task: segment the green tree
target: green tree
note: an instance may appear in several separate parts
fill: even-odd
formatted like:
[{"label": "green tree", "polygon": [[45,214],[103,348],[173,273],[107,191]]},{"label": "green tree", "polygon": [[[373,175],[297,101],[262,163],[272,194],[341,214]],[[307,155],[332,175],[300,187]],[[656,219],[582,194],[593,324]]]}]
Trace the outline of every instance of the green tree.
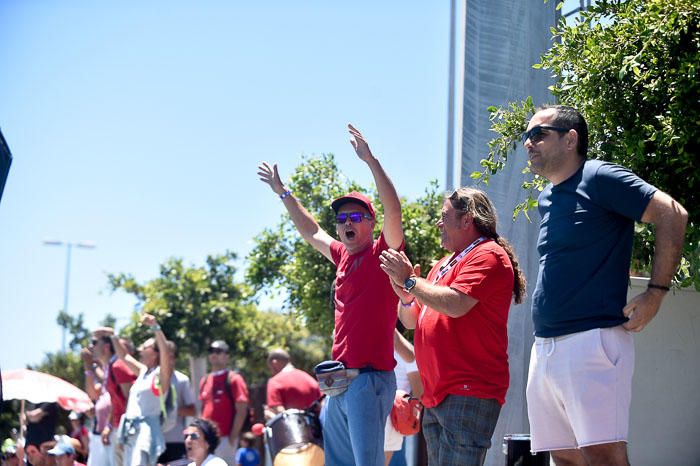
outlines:
[{"label": "green tree", "polygon": [[[590,157],[606,160],[625,166],[678,200],[689,211],[689,223],[681,268],[675,279],[682,286],[693,284],[700,290],[700,230],[697,223],[700,210],[700,174],[697,170],[700,144],[700,3],[695,0],[604,0],[595,3],[570,26],[563,21],[553,30],[553,45],[533,67],[549,71],[557,81],[550,89],[558,102],[578,108],[588,120],[590,135]],[[499,135],[489,144],[489,154],[482,162],[483,171],[473,174],[473,178],[486,182],[505,165],[509,153],[514,150],[534,108],[530,99],[501,108],[489,108],[494,131]],[[649,226],[638,224],[634,255],[636,269],[647,270],[650,266],[654,235]],[[524,184],[528,197],[514,209],[516,213],[535,207],[534,194],[544,186],[545,180],[535,176]]]},{"label": "green tree", "polygon": [[88,344],[89,332],[84,325],[84,318],[82,312],[76,316],[73,316],[64,311],[59,311],[59,313],[56,321],[58,325],[70,334],[72,338],[68,345],[71,350],[77,351]]},{"label": "green tree", "polygon": [[[204,355],[212,341],[221,339],[227,341],[231,348],[236,363],[250,384],[268,377],[265,361],[268,349],[279,346],[286,347],[299,358],[297,364],[305,368],[321,358],[324,350],[292,317],[272,312],[260,312],[251,298],[251,293],[245,285],[236,282],[236,254],[231,251],[220,255],[208,256],[203,266],[186,266],[182,259],[172,258],[160,266],[159,277],[139,283],[133,276],[125,274],[109,275],[108,279],[112,290],[122,290],[136,296],[139,310],[155,315],[167,338],[175,342],[181,355],[186,354],[196,357]],[[139,313],[135,312],[127,325],[121,333],[136,342],[141,342],[151,336],[148,330],[139,324]]]},{"label": "green tree", "polygon": [[[275,228],[267,228],[255,238],[255,245],[248,258],[247,280],[256,291],[271,292],[282,289],[288,293],[287,304],[313,331],[330,338],[334,323],[331,299],[331,287],[336,274],[334,265],[305,242],[297,232],[289,216],[285,212]],[[288,187],[314,217],[322,228],[334,236],[336,229],[335,215],[330,206],[330,201],[350,191],[365,191],[355,182],[344,177],[339,171],[332,154],[324,154],[320,156],[304,157],[291,176]],[[443,197],[438,193],[437,182],[432,182],[424,196],[412,203],[402,202],[403,223],[408,253],[414,261],[426,265],[443,254],[440,248],[439,234],[434,224],[440,213]],[[375,189],[368,193],[373,200],[377,216],[377,236],[383,221],[383,211]]]}]

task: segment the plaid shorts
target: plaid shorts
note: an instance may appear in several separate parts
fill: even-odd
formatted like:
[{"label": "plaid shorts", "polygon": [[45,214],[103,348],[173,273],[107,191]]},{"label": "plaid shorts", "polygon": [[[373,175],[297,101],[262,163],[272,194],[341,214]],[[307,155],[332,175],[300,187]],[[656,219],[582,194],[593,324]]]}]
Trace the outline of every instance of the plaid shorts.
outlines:
[{"label": "plaid shorts", "polygon": [[422,429],[426,440],[428,455],[428,464],[444,466],[479,466],[483,465],[496,425],[501,407],[497,400],[491,399],[484,399],[454,395],[448,395],[437,407],[424,409]]}]

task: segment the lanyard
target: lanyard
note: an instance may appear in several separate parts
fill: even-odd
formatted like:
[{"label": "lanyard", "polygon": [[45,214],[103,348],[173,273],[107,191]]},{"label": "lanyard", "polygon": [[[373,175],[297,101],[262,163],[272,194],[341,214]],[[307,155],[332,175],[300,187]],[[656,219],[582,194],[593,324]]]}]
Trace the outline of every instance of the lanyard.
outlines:
[{"label": "lanyard", "polygon": [[437,275],[431,284],[435,284],[468,253],[478,245],[487,239],[483,236],[478,238],[474,241],[457,256],[452,259],[449,263],[441,267]]},{"label": "lanyard", "polygon": [[[434,279],[432,283],[434,285],[452,268],[468,253],[478,245],[488,238],[482,236],[478,238],[474,241],[458,255],[451,260],[445,265],[441,267],[437,275]],[[428,307],[425,303],[421,309],[418,320],[420,324],[421,323],[426,312]]]}]

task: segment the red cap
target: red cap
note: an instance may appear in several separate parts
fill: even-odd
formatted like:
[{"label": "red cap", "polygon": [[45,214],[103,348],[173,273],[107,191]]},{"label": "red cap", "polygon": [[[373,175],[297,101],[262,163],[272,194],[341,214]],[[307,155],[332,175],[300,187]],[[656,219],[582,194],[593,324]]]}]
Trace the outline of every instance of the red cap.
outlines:
[{"label": "red cap", "polygon": [[420,401],[416,398],[412,397],[406,392],[401,390],[397,390],[393,406],[390,415],[392,424],[397,431],[403,435],[411,435],[415,434],[420,430],[422,407]]},{"label": "red cap", "polygon": [[331,206],[336,213],[344,205],[348,203],[353,203],[360,204],[366,207],[372,217],[375,218],[375,212],[370,198],[363,194],[356,191],[354,191],[347,194],[336,199],[332,202]]},{"label": "red cap", "polygon": [[260,436],[263,434],[265,427],[262,423],[256,423],[251,426],[251,432],[256,436]]}]

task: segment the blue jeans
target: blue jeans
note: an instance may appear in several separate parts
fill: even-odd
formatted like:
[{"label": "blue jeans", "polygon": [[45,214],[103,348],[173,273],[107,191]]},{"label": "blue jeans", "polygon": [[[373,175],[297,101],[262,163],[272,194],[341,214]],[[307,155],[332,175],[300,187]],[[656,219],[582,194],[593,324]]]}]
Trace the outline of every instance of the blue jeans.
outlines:
[{"label": "blue jeans", "polygon": [[391,410],[396,390],[396,379],[393,371],[365,372],[357,376],[343,394],[329,397],[323,425],[325,464],[329,466],[376,466],[384,464],[384,430],[386,420]]},{"label": "blue jeans", "polygon": [[448,395],[440,404],[433,408],[425,409],[423,415],[422,428],[426,441],[429,465],[452,466],[479,466],[483,465],[495,428],[501,408],[500,404],[495,399],[484,399],[453,395]]}]

